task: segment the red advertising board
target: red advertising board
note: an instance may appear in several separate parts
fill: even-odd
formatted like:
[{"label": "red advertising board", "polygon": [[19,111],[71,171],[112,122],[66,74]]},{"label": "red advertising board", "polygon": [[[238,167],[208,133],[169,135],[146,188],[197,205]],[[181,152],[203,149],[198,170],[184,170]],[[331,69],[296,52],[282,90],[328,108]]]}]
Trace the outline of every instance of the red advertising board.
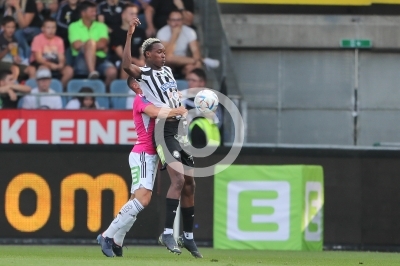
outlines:
[{"label": "red advertising board", "polygon": [[0,110],[0,143],[12,143],[19,144],[23,143],[30,144],[134,144],[137,138],[136,132],[132,117],[132,112],[128,110],[124,111],[106,110],[102,111],[76,110]]}]

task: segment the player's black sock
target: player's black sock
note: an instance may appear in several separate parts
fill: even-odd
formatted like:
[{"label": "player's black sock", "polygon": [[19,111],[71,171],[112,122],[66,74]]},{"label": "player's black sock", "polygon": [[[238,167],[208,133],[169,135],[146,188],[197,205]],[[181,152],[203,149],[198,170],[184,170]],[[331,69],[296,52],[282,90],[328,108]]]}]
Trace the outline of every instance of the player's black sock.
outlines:
[{"label": "player's black sock", "polygon": [[183,224],[183,231],[186,232],[193,232],[194,214],[194,206],[186,208],[181,207],[182,216]]},{"label": "player's black sock", "polygon": [[177,199],[173,199],[167,198],[166,201],[166,213],[165,228],[169,228],[172,229],[173,227],[174,220],[176,215],[176,211],[179,204],[179,200]]}]

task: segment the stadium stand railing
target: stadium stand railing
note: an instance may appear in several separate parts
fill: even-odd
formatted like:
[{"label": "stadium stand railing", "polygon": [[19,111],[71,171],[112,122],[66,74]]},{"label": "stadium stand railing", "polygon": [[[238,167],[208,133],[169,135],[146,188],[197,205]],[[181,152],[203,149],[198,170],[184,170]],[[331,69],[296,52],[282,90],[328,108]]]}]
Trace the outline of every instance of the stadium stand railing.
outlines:
[{"label": "stadium stand railing", "polygon": [[[94,93],[98,93],[97,94],[96,100],[101,108],[108,109],[110,108],[110,103],[108,98],[103,96],[97,96],[100,94],[105,94],[106,92],[106,88],[104,83],[100,80],[77,79],[76,79],[71,79],[73,80],[70,80],[67,86],[67,92],[74,93],[78,93],[81,88],[85,87],[89,87],[93,89]],[[67,97],[68,102],[72,97],[68,96]]]},{"label": "stadium stand railing", "polygon": [[[217,0],[195,0],[196,10],[196,18],[195,22],[200,41],[202,45],[202,52],[204,57],[208,57],[216,59],[220,61],[220,67],[216,69],[208,69],[208,74],[213,84],[210,88],[217,90],[226,95],[234,102],[239,109],[243,118],[244,141],[246,142],[247,119],[246,118],[247,111],[246,110],[247,106],[243,99],[242,94],[239,88],[236,74],[234,68],[234,61],[226,35],[222,25],[220,8]],[[231,117],[224,115],[224,127],[223,140],[225,144],[234,143],[234,138],[241,130],[234,127],[234,121],[239,122],[240,116],[231,113]]]}]

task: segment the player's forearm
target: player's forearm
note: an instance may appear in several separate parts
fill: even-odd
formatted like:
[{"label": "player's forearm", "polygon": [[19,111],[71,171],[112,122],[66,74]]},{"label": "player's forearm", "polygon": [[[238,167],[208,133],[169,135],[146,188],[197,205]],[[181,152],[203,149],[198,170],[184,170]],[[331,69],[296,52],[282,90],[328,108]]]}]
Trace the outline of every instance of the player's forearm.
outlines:
[{"label": "player's forearm", "polygon": [[168,114],[167,118],[173,118],[171,117],[181,116],[182,114],[182,110],[177,108],[173,108],[172,110],[171,108]]},{"label": "player's forearm", "polygon": [[155,108],[153,109],[152,118],[166,119],[167,118],[174,117],[173,113],[170,112],[174,109],[166,108]]},{"label": "player's forearm", "polygon": [[180,115],[178,109],[164,108],[160,108],[156,107],[153,105],[149,105],[149,106],[145,108],[144,112],[149,116],[155,119],[155,118],[162,119],[171,118]]},{"label": "player's forearm", "polygon": [[127,68],[128,70],[131,64],[131,40],[132,36],[131,34],[127,34],[126,42],[123,50],[122,63],[122,68],[126,71]]},{"label": "player's forearm", "polygon": [[127,37],[124,49],[123,51],[122,62],[121,66],[124,71],[129,75],[136,78],[140,78],[141,71],[139,67],[138,66],[131,63],[131,44],[132,34],[127,34]]}]

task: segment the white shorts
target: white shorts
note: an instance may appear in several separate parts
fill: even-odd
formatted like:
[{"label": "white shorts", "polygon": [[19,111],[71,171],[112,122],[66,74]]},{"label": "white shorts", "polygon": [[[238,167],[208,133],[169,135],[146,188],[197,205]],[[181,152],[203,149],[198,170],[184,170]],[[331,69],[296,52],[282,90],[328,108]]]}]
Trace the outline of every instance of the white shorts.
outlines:
[{"label": "white shorts", "polygon": [[148,154],[144,152],[139,153],[131,152],[129,156],[129,163],[131,170],[132,181],[131,192],[132,193],[141,187],[145,188],[152,191],[153,189],[159,158],[157,154],[153,155]]}]

